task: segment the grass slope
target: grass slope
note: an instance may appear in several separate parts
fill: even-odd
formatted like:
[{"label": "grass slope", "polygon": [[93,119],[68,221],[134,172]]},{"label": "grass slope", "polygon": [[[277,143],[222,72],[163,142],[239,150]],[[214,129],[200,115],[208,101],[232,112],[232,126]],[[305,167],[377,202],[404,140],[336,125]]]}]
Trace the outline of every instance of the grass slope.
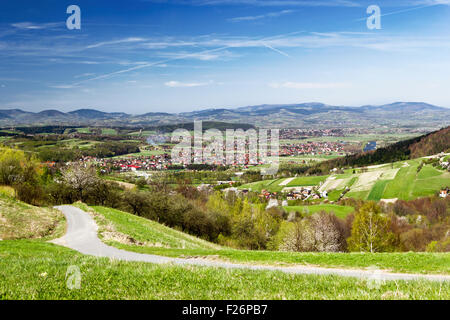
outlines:
[{"label": "grass slope", "polygon": [[[450,274],[450,253],[378,253],[374,254],[356,253],[307,253],[264,251],[237,250],[224,247],[219,249],[203,248],[186,248],[172,247],[172,248],[130,244],[109,240],[107,243],[118,248],[136,252],[154,254],[173,257],[203,257],[231,261],[241,263],[279,265],[292,265],[296,264],[307,265],[314,265],[326,267],[355,268],[363,268],[376,267],[397,272],[410,273],[421,273]],[[145,242],[148,237],[146,233],[153,234],[152,228],[154,227],[160,230],[173,232],[173,230],[162,226],[156,223],[137,217],[137,220],[131,219],[135,216],[115,210],[99,207],[93,207],[95,211],[107,220],[101,223],[113,223],[117,229],[132,235],[135,240]],[[147,232],[141,228],[140,223],[146,223]],[[118,216],[113,220],[108,220],[111,215]],[[82,204],[81,208],[86,209]]]},{"label": "grass slope", "polygon": [[3,190],[0,194],[0,239],[24,239],[56,237],[63,233],[65,226],[65,220],[63,215],[58,211],[54,209],[35,207],[19,201],[5,195],[4,196],[5,188],[1,188]]},{"label": "grass slope", "polygon": [[[234,270],[189,266],[157,265],[145,263],[119,261],[85,256],[63,247],[37,241],[0,241],[0,299],[158,299],[306,299],[450,299],[450,283],[418,281],[395,281],[383,282],[376,286],[372,285],[366,280],[333,276],[297,275],[271,271]],[[74,275],[69,268],[79,268],[81,279],[80,288],[69,289],[67,283]]]},{"label": "grass slope", "polygon": [[100,228],[99,230],[101,235],[112,230],[127,235],[136,240],[144,243],[148,246],[168,248],[193,249],[220,249],[220,246],[198,238],[165,226],[153,221],[124,212],[118,210],[102,207],[91,207],[81,204],[77,204],[81,209],[90,212],[94,212],[96,221]]}]

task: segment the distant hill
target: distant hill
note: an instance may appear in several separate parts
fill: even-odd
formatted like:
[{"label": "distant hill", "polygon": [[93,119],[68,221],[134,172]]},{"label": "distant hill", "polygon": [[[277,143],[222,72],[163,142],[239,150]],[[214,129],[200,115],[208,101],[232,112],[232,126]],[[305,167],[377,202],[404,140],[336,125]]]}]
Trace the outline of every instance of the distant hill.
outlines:
[{"label": "distant hill", "polygon": [[93,109],[80,109],[68,113],[68,114],[77,116],[81,118],[92,119],[106,119],[111,118],[124,117],[125,118],[131,116],[125,113],[116,113],[118,112],[110,113],[104,112]]},{"label": "distant hill", "polygon": [[335,106],[318,103],[285,104],[250,106],[232,109],[224,108],[177,113],[151,112],[140,115],[133,115],[121,112],[105,112],[93,109],[80,109],[66,113],[55,110],[47,110],[36,113],[23,111],[19,109],[5,110],[0,110],[0,126],[23,125],[90,125],[143,126],[170,125],[191,122],[195,120],[235,123],[247,123],[260,127],[283,128],[354,128],[377,128],[381,127],[420,128],[430,131],[450,125],[450,109],[436,106],[421,102],[396,102],[389,105],[352,107],[346,106]]},{"label": "distant hill", "polygon": [[382,164],[428,156],[444,152],[450,152],[450,126],[442,129],[422,136],[407,140],[398,142],[389,146],[375,150],[361,153],[331,160],[318,164],[315,169],[318,169],[324,172],[328,172],[330,169],[344,167],[361,167],[371,165]]}]

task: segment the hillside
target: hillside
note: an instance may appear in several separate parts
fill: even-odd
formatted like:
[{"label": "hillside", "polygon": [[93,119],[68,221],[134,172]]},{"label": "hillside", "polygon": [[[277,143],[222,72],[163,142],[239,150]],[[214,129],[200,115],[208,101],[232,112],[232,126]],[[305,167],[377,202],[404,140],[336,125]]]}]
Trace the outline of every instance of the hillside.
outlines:
[{"label": "hillside", "polygon": [[165,226],[154,221],[150,220],[117,210],[103,207],[89,207],[83,204],[77,204],[78,207],[94,215],[95,220],[100,227],[99,234],[105,242],[114,242],[122,244],[130,244],[156,248],[199,249],[220,249],[220,246]]},{"label": "hillside", "polygon": [[382,164],[428,156],[437,154],[441,152],[446,152],[450,150],[450,126],[439,130],[435,131],[425,135],[396,143],[383,148],[381,148],[371,151],[334,159],[323,162],[317,165],[316,167],[323,172],[329,172],[332,168],[351,167],[360,167],[369,165]]},{"label": "hillside", "polygon": [[144,126],[153,125],[171,125],[179,123],[191,122],[195,120],[240,123],[247,123],[256,126],[278,128],[333,128],[352,127],[369,128],[380,127],[427,128],[433,130],[450,124],[450,109],[419,102],[397,102],[391,104],[376,106],[363,106],[357,107],[328,105],[319,103],[283,104],[254,106],[235,108],[220,108],[178,113],[150,112],[140,115],[135,115],[124,113],[111,113],[90,109],[80,109],[66,113],[53,110],[46,110],[36,113],[23,111],[18,109],[10,110],[0,110],[0,126],[43,124],[48,125],[62,124],[69,125],[112,125],[119,126],[140,125]]},{"label": "hillside", "polygon": [[56,236],[63,232],[65,223],[64,216],[57,210],[32,206],[16,200],[3,194],[0,194],[0,239],[6,240],[9,239],[36,239]]},{"label": "hillside", "polygon": [[[441,189],[450,185],[450,173],[434,167],[430,164],[421,165],[423,159],[419,158],[418,159],[408,160],[378,165],[370,166],[366,168],[347,169],[344,173],[319,176],[306,176],[298,177],[292,180],[284,178],[273,180],[268,180],[251,183],[240,186],[241,189],[250,189],[253,191],[259,191],[265,189],[271,192],[280,192],[285,188],[307,186],[317,186],[319,190],[328,192],[330,201],[336,201],[347,186],[349,190],[345,197],[367,200],[395,199],[410,200],[420,197],[433,196]],[[289,180],[287,184],[282,182]]]},{"label": "hillside", "polygon": [[[125,212],[105,207],[90,207],[82,203],[77,203],[76,206],[83,210],[92,214],[99,228],[99,234],[103,242],[114,247],[128,251],[172,257],[205,259],[257,265],[312,265],[337,268],[365,268],[375,265],[382,269],[405,273],[411,272],[418,273],[450,274],[449,254],[437,253],[375,253],[369,258],[367,254],[355,252],[351,254],[337,253],[297,252],[253,250],[241,250],[222,247],[212,243],[204,241],[147,219],[135,216]],[[109,238],[111,230],[117,236],[120,231],[120,238]]]},{"label": "hillside", "polygon": [[410,156],[412,159],[420,157],[432,155],[441,152],[448,152],[450,149],[450,126],[436,132],[431,133],[425,136],[417,142],[409,146]]}]

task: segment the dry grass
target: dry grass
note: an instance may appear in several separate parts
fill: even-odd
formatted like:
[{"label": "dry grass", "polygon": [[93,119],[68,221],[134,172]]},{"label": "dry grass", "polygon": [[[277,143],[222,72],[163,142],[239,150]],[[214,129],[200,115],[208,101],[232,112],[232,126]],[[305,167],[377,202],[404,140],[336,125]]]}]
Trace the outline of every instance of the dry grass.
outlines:
[{"label": "dry grass", "polygon": [[85,211],[89,213],[97,223],[99,227],[98,232],[101,239],[105,242],[111,241],[126,245],[133,245],[137,246],[154,247],[165,248],[168,247],[161,243],[152,243],[145,241],[140,241],[135,239],[129,235],[120,232],[116,230],[115,226],[101,214],[97,212],[90,207],[80,202],[77,202],[76,205],[81,208]]},{"label": "dry grass", "polygon": [[64,232],[65,224],[64,216],[58,211],[54,209],[37,207],[29,205],[2,194],[0,194],[0,239],[6,240],[9,239],[31,239],[44,238],[58,235]]}]

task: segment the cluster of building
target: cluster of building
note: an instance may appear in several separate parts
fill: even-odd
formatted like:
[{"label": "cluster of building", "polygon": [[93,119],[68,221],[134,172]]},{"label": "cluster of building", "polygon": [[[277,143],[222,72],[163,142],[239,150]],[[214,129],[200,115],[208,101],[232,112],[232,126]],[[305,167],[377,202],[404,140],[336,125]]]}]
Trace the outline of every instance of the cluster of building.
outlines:
[{"label": "cluster of building", "polygon": [[450,164],[449,160],[445,160],[444,158],[441,158],[439,164],[443,169],[446,169],[450,171]]},{"label": "cluster of building", "polygon": [[344,150],[345,144],[338,142],[305,142],[307,143],[295,144],[289,144],[281,146],[280,151],[280,156],[285,156],[308,155],[328,155],[336,153],[343,155],[345,151]]},{"label": "cluster of building", "polygon": [[288,193],[286,195],[287,200],[315,200],[325,198],[329,197],[328,196],[327,192],[325,191],[320,192],[313,187],[292,187],[288,188],[284,188],[283,191]]},{"label": "cluster of building", "polygon": [[132,157],[110,158],[106,158],[84,157],[79,161],[82,163],[93,163],[99,167],[105,173],[118,170],[123,172],[132,171],[137,171],[139,170],[146,171],[163,170],[168,168],[172,164],[170,158],[169,154],[162,154],[160,155],[156,155],[141,157]]},{"label": "cluster of building", "polygon": [[358,128],[333,128],[329,129],[284,129],[280,130],[280,139],[303,139],[307,137],[344,137],[350,135],[366,134],[370,132],[364,129]]}]

